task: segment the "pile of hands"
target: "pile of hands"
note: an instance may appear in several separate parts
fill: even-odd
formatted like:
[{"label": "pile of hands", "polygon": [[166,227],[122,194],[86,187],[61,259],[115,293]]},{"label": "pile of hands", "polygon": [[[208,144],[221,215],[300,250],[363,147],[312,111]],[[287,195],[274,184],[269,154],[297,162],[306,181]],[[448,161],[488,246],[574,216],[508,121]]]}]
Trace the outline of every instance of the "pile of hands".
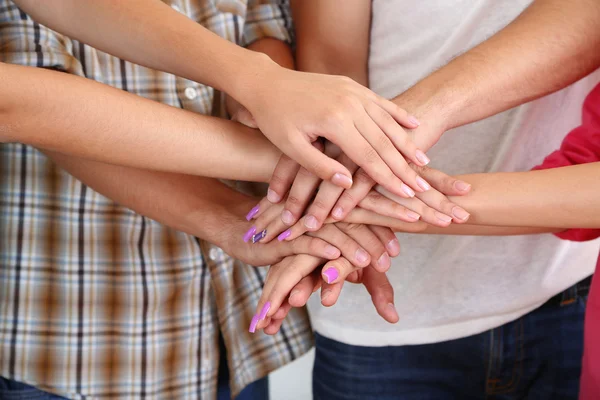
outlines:
[{"label": "pile of hands", "polygon": [[[415,135],[420,133],[418,143],[425,151],[436,142],[444,129],[420,122],[394,103],[380,97],[350,79],[342,78],[335,81],[345,87],[336,87],[336,94],[345,93],[333,109],[329,106],[324,109],[331,118],[300,113],[295,121],[306,121],[305,125],[281,126],[260,120],[261,108],[249,110],[229,98],[228,108],[234,120],[261,130],[283,153],[273,173],[266,197],[249,207],[243,234],[233,240],[227,248],[229,254],[255,266],[270,265],[256,312],[248,331],[264,330],[268,335],[277,333],[290,308],[304,306],[312,294],[319,289],[323,306],[334,306],[345,282],[364,285],[379,315],[392,324],[400,319],[394,306],[393,289],[386,274],[391,265],[391,258],[400,255],[400,244],[393,231],[420,232],[428,225],[443,227],[468,221],[469,213],[447,198],[469,193],[470,185],[428,167],[429,159],[415,143]],[[328,122],[327,127],[310,123],[324,120]]]}]

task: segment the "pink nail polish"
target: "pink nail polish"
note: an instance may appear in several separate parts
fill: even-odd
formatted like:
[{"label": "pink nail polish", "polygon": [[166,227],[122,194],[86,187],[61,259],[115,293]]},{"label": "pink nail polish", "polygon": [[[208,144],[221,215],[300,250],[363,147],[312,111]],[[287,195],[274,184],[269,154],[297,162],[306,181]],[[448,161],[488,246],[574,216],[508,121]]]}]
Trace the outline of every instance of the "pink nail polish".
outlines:
[{"label": "pink nail polish", "polygon": [[415,152],[415,156],[418,161],[423,165],[427,165],[430,161],[430,160],[426,155],[425,153],[420,150],[418,150]]},{"label": "pink nail polish", "polygon": [[423,191],[427,191],[431,189],[431,186],[422,178],[417,176],[416,181],[418,185]]},{"label": "pink nail polish", "polygon": [[247,221],[249,221],[257,215],[259,211],[259,205],[256,205],[256,206],[252,208],[246,216]]},{"label": "pink nail polish", "polygon": [[327,283],[330,284],[335,281],[338,277],[339,275],[338,271],[334,268],[330,268],[332,267],[329,268],[323,272],[323,274],[325,277]]},{"label": "pink nail polish", "polygon": [[259,320],[261,320],[261,321],[265,319],[268,312],[270,310],[271,304],[269,301],[267,301],[262,308],[260,313],[259,316]]},{"label": "pink nail polish", "polygon": [[453,216],[462,221],[464,221],[468,219],[470,215],[469,213],[460,207],[456,206],[452,209],[452,212]]},{"label": "pink nail polish", "polygon": [[255,333],[257,325],[259,321],[259,317],[260,316],[256,315],[252,318],[249,328],[249,332],[251,333]]},{"label": "pink nail polish", "polygon": [[269,202],[274,203],[278,203],[280,200],[281,202],[281,196],[271,189],[268,189],[267,194],[267,198]]},{"label": "pink nail polish", "polygon": [[244,234],[243,239],[245,243],[249,242],[250,240],[256,232],[256,228],[257,227],[253,226]]},{"label": "pink nail polish", "polygon": [[408,186],[406,184],[402,184],[401,190],[409,197],[411,198],[415,196],[415,192]]},{"label": "pink nail polish", "polygon": [[347,176],[340,173],[335,173],[337,174],[334,174],[331,180],[336,186],[340,186],[344,188],[349,188],[352,186],[353,182],[351,178]]},{"label": "pink nail polish", "polygon": [[291,229],[289,229],[281,233],[278,237],[278,241],[283,241],[289,237],[291,236]]},{"label": "pink nail polish", "polygon": [[284,224],[288,225],[288,226],[293,224],[294,222],[294,218],[292,213],[288,210],[284,210],[282,213],[281,218],[284,223]]}]

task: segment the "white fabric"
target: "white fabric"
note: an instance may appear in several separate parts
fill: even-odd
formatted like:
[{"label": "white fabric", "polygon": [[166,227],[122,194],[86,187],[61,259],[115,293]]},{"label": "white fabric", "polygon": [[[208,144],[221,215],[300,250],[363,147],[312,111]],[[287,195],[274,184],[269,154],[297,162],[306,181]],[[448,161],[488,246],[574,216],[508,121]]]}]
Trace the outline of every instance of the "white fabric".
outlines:
[{"label": "white fabric", "polygon": [[[389,325],[378,316],[363,286],[346,284],[337,305],[331,308],[321,307],[318,295],[311,299],[309,307],[314,328],[323,335],[348,344],[374,346],[432,343],[468,336],[499,326],[517,318],[541,305],[551,297],[591,274],[598,256],[599,242],[572,243],[547,235],[508,237],[477,237],[433,236],[398,234],[403,254],[394,260],[389,276],[395,289],[395,301],[400,317],[399,324]],[[374,0],[370,60],[370,82],[374,91],[391,99],[455,57],[488,38],[516,18],[529,4],[530,0],[482,0],[475,2],[467,0],[425,0],[417,2],[406,0]],[[484,120],[446,133],[436,146],[428,152],[433,166],[451,174],[479,172],[528,170],[557,148],[566,134],[581,122],[581,107],[585,97],[599,80],[600,75],[596,73],[563,91]]]}]

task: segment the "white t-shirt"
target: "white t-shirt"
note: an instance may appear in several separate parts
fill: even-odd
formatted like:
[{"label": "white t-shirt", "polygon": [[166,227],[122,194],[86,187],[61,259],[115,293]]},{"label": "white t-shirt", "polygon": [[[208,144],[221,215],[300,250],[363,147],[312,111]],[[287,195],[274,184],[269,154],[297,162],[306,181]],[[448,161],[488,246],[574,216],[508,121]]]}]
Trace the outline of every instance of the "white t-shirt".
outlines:
[{"label": "white t-shirt", "polygon": [[[308,305],[314,329],[327,337],[349,344],[375,346],[433,343],[468,336],[496,327],[522,316],[593,272],[599,249],[599,242],[577,243],[560,240],[549,234],[511,237],[471,237],[399,234],[402,252],[394,261],[388,275],[395,290],[395,302],[401,321],[394,325],[385,322],[377,314],[365,289],[360,285],[346,284],[337,305],[328,309],[321,306],[318,296],[313,296]],[[374,91],[388,98],[394,97],[455,57],[483,41],[510,23],[530,4],[531,0],[453,0],[374,0],[370,57],[370,83]],[[450,131],[428,152],[433,166],[450,174],[499,171],[525,171],[540,163],[546,155],[558,148],[565,135],[581,122],[581,109],[584,98],[600,79],[597,73],[562,91],[479,122]]]}]

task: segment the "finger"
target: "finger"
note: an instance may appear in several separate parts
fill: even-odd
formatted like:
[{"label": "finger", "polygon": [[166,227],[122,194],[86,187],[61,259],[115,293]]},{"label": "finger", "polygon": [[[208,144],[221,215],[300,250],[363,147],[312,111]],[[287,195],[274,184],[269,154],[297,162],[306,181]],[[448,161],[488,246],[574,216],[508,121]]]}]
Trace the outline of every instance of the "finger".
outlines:
[{"label": "finger", "polygon": [[308,300],[313,293],[320,288],[323,282],[320,275],[320,271],[316,270],[315,271],[301,280],[292,290],[288,299],[289,304],[294,307],[301,307],[305,306]]},{"label": "finger", "polygon": [[[320,184],[317,194],[306,212],[306,214],[302,219],[303,224],[308,231],[314,231],[319,229],[330,213],[343,192],[345,190],[328,182],[324,181]],[[358,166],[352,162],[350,158],[344,154],[341,154],[338,158],[338,160],[353,173],[358,169]],[[356,180],[355,180],[351,189],[355,188],[357,184]]]},{"label": "finger", "polygon": [[288,157],[287,155],[283,154],[280,158],[276,166],[270,181],[267,195],[268,200],[272,203],[279,203],[285,196],[289,190],[296,176],[300,166],[297,162]]},{"label": "finger", "polygon": [[407,128],[412,129],[416,129],[420,124],[419,120],[414,116],[410,114],[405,110],[393,102],[381,96],[376,94],[375,103],[380,107],[392,116],[398,123]]},{"label": "finger", "polygon": [[327,156],[307,142],[304,136],[299,134],[295,136],[286,152],[290,157],[300,163],[303,167],[323,180],[331,181],[334,184],[344,188],[348,188],[352,186],[352,182],[351,173],[339,162]]},{"label": "finger", "polygon": [[272,207],[272,203],[270,203],[266,197],[264,197],[247,213],[246,217],[245,217],[247,221],[250,221],[259,217],[267,210]]},{"label": "finger", "polygon": [[354,265],[344,257],[337,258],[339,259],[329,261],[323,266],[321,274],[323,281],[321,289],[321,297],[323,301],[323,295],[333,284],[345,281],[348,275],[361,268]]},{"label": "finger", "polygon": [[450,196],[458,196],[467,194],[471,189],[471,185],[463,181],[450,176],[438,170],[427,167],[424,167],[413,164],[409,165],[420,175],[424,177],[431,185],[434,188],[443,194]]},{"label": "finger", "polygon": [[341,255],[341,251],[337,248],[326,241],[322,239],[305,235],[304,235],[290,242],[284,242],[280,244],[288,251],[285,255],[298,254],[306,254],[329,260],[337,258]]},{"label": "finger", "polygon": [[341,251],[343,257],[349,260],[358,267],[365,267],[372,261],[368,251],[351,236],[345,233],[334,224],[326,224],[319,231],[306,233],[307,235],[320,238],[327,241]]},{"label": "finger", "polygon": [[287,226],[291,226],[298,221],[308,205],[321,181],[321,179],[303,167],[299,171],[290,191],[285,204],[285,208],[281,215],[282,222]]},{"label": "finger", "polygon": [[326,307],[330,307],[334,305],[337,301],[343,287],[344,281],[342,280],[333,284],[323,283],[321,290],[321,304]]},{"label": "finger", "polygon": [[352,238],[362,247],[367,251],[371,259],[370,265],[381,271],[385,271],[390,268],[391,262],[390,258],[385,248],[385,241],[383,244],[377,236],[366,225],[360,224],[337,223],[336,226],[346,234]]},{"label": "finger", "polygon": [[371,211],[360,208],[355,208],[344,221],[345,222],[350,223],[376,225],[389,227],[396,232],[419,233],[423,232],[427,228],[428,224],[422,221],[408,223],[400,220],[383,216]]},{"label": "finger", "polygon": [[[434,189],[424,193],[419,193],[416,198],[423,203],[423,205],[431,210],[435,210],[443,214],[443,215],[452,217],[452,221],[458,223],[466,223],[470,216],[470,214],[465,210],[451,201],[445,195]],[[434,211],[434,215],[438,216]]]},{"label": "finger", "polygon": [[258,126],[255,120],[252,115],[245,107],[241,106],[237,110],[231,118],[234,121],[236,121],[251,128],[258,128]]},{"label": "finger", "polygon": [[[244,241],[247,242],[255,243],[265,238],[268,233],[267,228],[272,222],[280,219],[279,217],[284,206],[283,204],[271,204],[267,201],[264,205],[269,207],[261,213],[259,217],[254,220],[252,225],[244,235]],[[270,238],[274,237],[271,233]],[[266,241],[263,241],[264,244]]]},{"label": "finger", "polygon": [[418,165],[427,165],[430,161],[423,151],[417,148],[411,138],[407,133],[390,114],[375,103],[369,103],[364,106],[367,113],[382,131],[391,141],[397,150],[401,152],[404,157]]},{"label": "finger", "polygon": [[[421,192],[429,190],[430,186],[425,180],[418,176],[416,172],[409,166],[407,160],[398,151],[392,142],[374,120],[365,108],[364,116],[358,119],[356,123],[356,129],[360,132],[389,168],[396,177],[397,177],[414,191]],[[396,190],[408,194],[410,193],[407,188],[397,187]],[[407,142],[406,143],[410,142],[405,132],[396,124],[392,122],[397,128],[401,129]],[[372,175],[370,171],[366,171],[376,180],[376,176]]]},{"label": "finger", "polygon": [[363,209],[373,211],[380,215],[397,219],[408,222],[415,222],[420,219],[420,215],[408,208],[394,201],[389,199],[373,189],[358,205]]},{"label": "finger", "polygon": [[397,257],[400,253],[400,245],[398,240],[394,232],[390,228],[386,227],[373,225],[369,225],[369,229],[377,236],[381,243],[385,243],[385,248],[387,252],[391,257]]},{"label": "finger", "polygon": [[263,330],[265,334],[269,335],[273,335],[279,332],[280,328],[284,321],[284,319],[279,319],[281,320],[271,320],[270,324],[266,327]]},{"label": "finger", "polygon": [[390,323],[396,323],[400,320],[394,304],[394,290],[388,279],[386,274],[377,271],[371,268],[366,268],[363,273],[363,284],[371,296],[372,302],[380,316]]},{"label": "finger", "polygon": [[368,175],[364,169],[360,168],[354,173],[354,183],[352,188],[345,190],[340,197],[335,206],[331,215],[335,220],[343,220],[360,202],[363,199],[367,196],[371,189],[375,185],[375,181]]}]

